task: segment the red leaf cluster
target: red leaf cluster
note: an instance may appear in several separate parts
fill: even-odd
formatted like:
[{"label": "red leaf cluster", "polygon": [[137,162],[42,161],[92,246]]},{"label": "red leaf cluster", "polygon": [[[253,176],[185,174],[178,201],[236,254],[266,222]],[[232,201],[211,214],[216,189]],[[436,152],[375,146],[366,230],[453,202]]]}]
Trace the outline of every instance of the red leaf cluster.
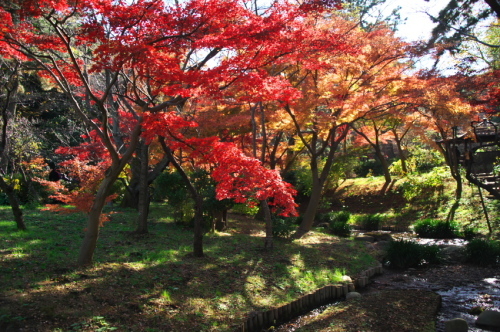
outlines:
[{"label": "red leaf cluster", "polygon": [[280,215],[287,216],[297,216],[296,205],[294,198],[296,191],[291,185],[283,180],[278,171],[265,168],[259,160],[247,156],[232,143],[223,142],[219,142],[214,145],[210,158],[216,166],[211,175],[217,183],[216,191],[218,200],[228,199],[232,199],[236,202],[252,205],[257,205],[256,201],[260,201],[267,200],[274,211]]}]

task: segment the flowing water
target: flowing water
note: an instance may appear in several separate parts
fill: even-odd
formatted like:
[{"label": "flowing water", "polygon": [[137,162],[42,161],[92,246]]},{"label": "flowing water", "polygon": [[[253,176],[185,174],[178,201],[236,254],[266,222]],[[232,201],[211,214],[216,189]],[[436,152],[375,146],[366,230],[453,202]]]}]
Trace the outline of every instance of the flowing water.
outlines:
[{"label": "flowing water", "polygon": [[486,331],[474,325],[478,314],[469,313],[474,312],[474,308],[490,309],[500,311],[500,270],[489,268],[482,268],[465,265],[450,265],[421,269],[416,269],[403,272],[388,271],[383,275],[374,279],[371,285],[367,287],[366,292],[388,289],[420,289],[434,291],[442,296],[442,305],[437,318],[437,331],[444,331],[444,322],[456,318],[461,318],[467,320],[469,327],[469,331]]},{"label": "flowing water", "polygon": [[[500,269],[488,267],[478,267],[449,261],[441,265],[409,270],[403,272],[385,269],[384,274],[373,279],[371,284],[361,291],[365,293],[389,289],[418,289],[434,291],[442,296],[442,305],[437,318],[437,331],[444,331],[444,322],[454,318],[461,318],[467,320],[469,327],[469,331],[488,331],[475,326],[477,315],[473,311],[478,308],[500,311]],[[281,332],[288,331],[294,331],[300,326],[307,324],[308,318],[320,314],[327,306],[317,309],[282,326],[276,330]],[[466,242],[459,239],[444,240],[418,239],[417,241],[422,244],[434,244],[445,248],[456,247],[463,247]]]}]

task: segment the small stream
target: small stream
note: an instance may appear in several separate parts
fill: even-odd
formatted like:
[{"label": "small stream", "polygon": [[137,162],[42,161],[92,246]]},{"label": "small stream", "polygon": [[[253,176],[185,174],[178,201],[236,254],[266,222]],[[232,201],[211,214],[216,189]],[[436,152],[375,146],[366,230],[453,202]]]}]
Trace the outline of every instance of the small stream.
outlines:
[{"label": "small stream", "polygon": [[478,282],[466,286],[454,287],[449,290],[436,291],[442,296],[443,304],[443,308],[438,315],[438,331],[444,331],[444,322],[457,317],[465,319],[468,323],[469,327],[469,331],[482,331],[484,330],[475,326],[476,315],[469,313],[470,309],[479,307],[499,310],[500,306],[500,279],[498,278],[486,278]]},{"label": "small stream", "polygon": [[[433,291],[442,296],[442,305],[437,318],[437,332],[444,332],[444,322],[456,318],[461,318],[466,320],[469,326],[469,332],[488,331],[475,326],[477,315],[472,313],[474,308],[490,309],[500,311],[500,269],[491,267],[479,267],[453,262],[449,257],[443,264],[415,269],[409,269],[405,271],[396,271],[384,268],[384,275],[375,277],[367,287],[360,291],[361,293],[374,292],[391,289],[417,289]],[[328,306],[324,306],[315,310],[284,325],[274,331],[294,331],[299,327],[308,323],[308,317],[314,317],[323,311]],[[422,244],[434,244],[444,248],[463,247],[467,243],[463,240],[457,239],[444,240],[418,239],[417,241]]]},{"label": "small stream", "polygon": [[389,289],[393,288],[402,289],[420,289],[433,291],[442,296],[442,305],[437,318],[437,331],[444,331],[444,322],[456,318],[461,318],[466,320],[469,326],[469,331],[487,331],[475,326],[475,322],[479,313],[473,309],[479,308],[500,311],[500,272],[498,268],[479,267],[456,262],[453,252],[464,248],[468,241],[461,239],[432,239],[412,238],[418,243],[424,245],[438,245],[445,254],[445,264],[419,269],[412,269],[402,272],[397,272],[385,270],[385,275],[375,280],[369,288],[379,289],[384,288]]},{"label": "small stream", "polygon": [[469,326],[469,331],[487,331],[475,326],[477,315],[469,313],[473,308],[491,309],[500,311],[500,270],[491,268],[482,268],[465,265],[446,265],[422,269],[412,269],[402,272],[396,272],[389,270],[385,270],[383,275],[374,279],[372,283],[362,292],[370,292],[388,289],[417,289],[434,291],[442,296],[442,305],[437,318],[437,331],[444,331],[444,322],[456,318],[461,318],[466,320]]}]

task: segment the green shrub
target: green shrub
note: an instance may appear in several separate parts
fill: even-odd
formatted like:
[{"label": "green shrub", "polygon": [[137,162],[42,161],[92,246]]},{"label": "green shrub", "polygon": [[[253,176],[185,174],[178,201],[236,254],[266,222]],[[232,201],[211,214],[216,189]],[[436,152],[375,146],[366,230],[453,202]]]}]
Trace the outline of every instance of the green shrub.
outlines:
[{"label": "green shrub", "polygon": [[331,216],[330,222],[336,222],[347,223],[350,219],[351,216],[350,212],[346,211],[337,211],[339,212],[334,212]]},{"label": "green shrub", "polygon": [[340,222],[347,223],[349,220],[351,215],[350,212],[346,211],[335,211],[333,212],[332,212],[320,214],[316,217],[316,220],[320,223],[325,223]]},{"label": "green shrub", "polygon": [[473,264],[481,266],[493,265],[499,262],[500,258],[500,244],[498,241],[494,241],[481,239],[472,239],[466,246],[466,261]]},{"label": "green shrub", "polygon": [[320,213],[316,215],[315,220],[316,222],[320,224],[323,223],[330,223],[331,219],[331,214],[332,216],[334,212],[331,212],[327,213]]},{"label": "green shrub", "polygon": [[335,235],[343,237],[349,237],[351,230],[351,225],[348,224],[349,218],[350,220],[351,214],[347,211],[334,211],[336,212],[331,212],[323,214],[318,215],[317,221],[321,223],[328,223],[330,227],[331,232]]},{"label": "green shrub", "polygon": [[347,222],[339,221],[335,221],[330,223],[330,229],[333,234],[340,237],[349,237],[351,232],[351,224],[350,226]]},{"label": "green shrub", "polygon": [[367,215],[363,215],[358,217],[357,219],[357,223],[365,230],[371,231],[378,230],[381,225],[384,221],[384,217],[382,215],[378,214],[369,214]]},{"label": "green shrub", "polygon": [[464,226],[461,233],[460,234],[461,237],[469,241],[476,237],[479,233],[477,228],[470,226]]},{"label": "green shrub", "polygon": [[295,220],[296,218],[274,217],[273,218],[273,222],[272,229],[273,237],[280,238],[290,238],[290,237],[295,230],[296,229]]},{"label": "green shrub", "polygon": [[293,171],[288,172],[285,176],[285,181],[291,183],[297,191],[299,196],[309,197],[311,193],[312,187],[312,182],[313,184],[310,168],[304,165],[299,164],[295,167]]},{"label": "green shrub", "polygon": [[440,253],[441,249],[436,245],[421,245],[423,263],[436,264],[440,262],[441,258]]},{"label": "green shrub", "polygon": [[459,233],[459,229],[457,224],[453,222],[448,222],[439,220],[429,219],[425,219],[419,221],[414,224],[414,231],[422,238],[453,238],[457,237]]},{"label": "green shrub", "polygon": [[359,177],[361,177],[378,176],[383,175],[383,170],[382,163],[378,160],[380,159],[369,159],[365,160],[362,160],[354,169],[355,174]]},{"label": "green shrub", "polygon": [[246,215],[251,216],[255,216],[259,211],[259,206],[251,207],[246,204],[238,203],[232,206],[231,211],[234,213]]},{"label": "green shrub", "polygon": [[5,193],[1,192],[3,193],[0,193],[0,205],[10,205],[10,203],[8,197]]},{"label": "green shrub", "polygon": [[437,149],[430,149],[425,146],[413,146],[410,152],[411,154],[407,160],[407,165],[409,168],[410,172],[414,172],[423,173],[429,172],[438,167],[444,165],[444,159]]},{"label": "green shrub", "polygon": [[406,175],[407,174],[403,171],[402,160],[396,160],[390,165],[389,170],[391,175],[399,176],[402,177]]},{"label": "green shrub", "polygon": [[441,250],[436,246],[429,246],[421,245],[411,241],[401,240],[391,241],[387,251],[386,261],[391,268],[404,269],[421,265],[427,263],[438,263],[440,259],[439,255]]}]

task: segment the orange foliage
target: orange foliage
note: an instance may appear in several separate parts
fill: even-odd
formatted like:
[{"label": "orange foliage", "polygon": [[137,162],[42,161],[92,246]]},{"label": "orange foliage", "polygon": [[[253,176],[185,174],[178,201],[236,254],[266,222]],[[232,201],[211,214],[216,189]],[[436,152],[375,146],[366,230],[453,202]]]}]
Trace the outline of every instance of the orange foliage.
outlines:
[{"label": "orange foliage", "polygon": [[[94,165],[78,157],[64,162],[60,164],[62,172],[70,177],[71,181],[48,181],[37,177],[35,180],[48,188],[52,192],[51,198],[71,206],[69,207],[57,204],[47,204],[45,210],[47,210],[64,213],[73,213],[77,211],[89,213],[93,203],[95,195],[100,183],[104,177],[104,174],[110,165],[110,161],[104,161]],[[100,220],[101,227],[107,221],[109,221],[109,214],[102,214]],[[115,194],[107,196],[106,201],[110,202],[118,196]],[[75,189],[73,182],[78,184]]]}]

